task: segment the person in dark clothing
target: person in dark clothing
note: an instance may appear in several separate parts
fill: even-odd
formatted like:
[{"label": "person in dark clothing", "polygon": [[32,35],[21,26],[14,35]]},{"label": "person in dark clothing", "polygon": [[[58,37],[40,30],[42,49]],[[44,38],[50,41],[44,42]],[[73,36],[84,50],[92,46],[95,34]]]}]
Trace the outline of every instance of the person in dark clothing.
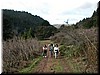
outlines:
[{"label": "person in dark clothing", "polygon": [[53,51],[54,49],[53,44],[50,44],[49,49],[51,57],[53,56]]},{"label": "person in dark clothing", "polygon": [[47,57],[47,47],[48,46],[44,45],[43,50],[43,57]]}]

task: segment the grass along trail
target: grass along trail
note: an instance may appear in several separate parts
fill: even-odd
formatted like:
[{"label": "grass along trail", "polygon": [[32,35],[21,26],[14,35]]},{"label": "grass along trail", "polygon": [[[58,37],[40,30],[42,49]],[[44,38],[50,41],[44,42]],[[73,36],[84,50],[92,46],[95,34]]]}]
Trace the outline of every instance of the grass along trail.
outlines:
[{"label": "grass along trail", "polygon": [[[53,55],[53,57],[50,56],[50,51],[47,51],[47,57],[45,58],[41,57],[34,60],[34,61],[29,67],[22,70],[21,73],[60,73],[69,72],[69,66],[65,64],[67,62],[63,60],[63,58],[58,57],[56,60]],[[40,41],[40,42],[42,45],[47,44],[48,44],[52,41],[48,40],[43,40],[45,41]]]},{"label": "grass along trail", "polygon": [[[41,55],[40,58],[35,59],[35,61],[27,68],[23,69],[20,73],[39,73],[37,74],[42,73],[72,73],[73,72],[73,68],[71,67],[70,66],[68,61],[67,63],[67,59],[65,57],[59,56],[56,60],[53,55],[53,57],[50,56],[50,51],[47,51],[47,57],[45,58],[44,59]],[[52,41],[48,40],[44,41],[46,40],[42,41],[39,42],[43,44],[41,45],[48,44]]]}]

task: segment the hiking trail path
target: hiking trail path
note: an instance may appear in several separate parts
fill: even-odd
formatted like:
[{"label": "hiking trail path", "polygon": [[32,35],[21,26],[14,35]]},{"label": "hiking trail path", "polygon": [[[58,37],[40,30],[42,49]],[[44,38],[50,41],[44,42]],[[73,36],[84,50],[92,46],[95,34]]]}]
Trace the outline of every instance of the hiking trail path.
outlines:
[{"label": "hiking trail path", "polygon": [[[59,56],[58,56],[56,60],[53,55],[51,58],[50,52],[48,49],[47,53],[47,57],[45,59],[45,57],[36,65],[38,66],[35,66],[32,72],[33,73],[70,73],[71,72],[71,68],[70,67],[67,63],[67,62],[63,57]],[[50,41],[46,42],[48,41],[45,41],[44,44],[46,43],[50,43]]]}]

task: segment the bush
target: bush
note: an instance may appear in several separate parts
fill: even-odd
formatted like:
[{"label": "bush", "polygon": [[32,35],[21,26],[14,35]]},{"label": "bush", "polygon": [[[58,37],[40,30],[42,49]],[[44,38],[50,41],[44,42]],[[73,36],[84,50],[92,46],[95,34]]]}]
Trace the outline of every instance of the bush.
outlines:
[{"label": "bush", "polygon": [[[86,58],[86,63],[87,61],[86,66],[87,66],[85,70],[85,72],[92,72],[97,73],[98,67],[98,29],[97,27],[93,27],[89,29],[84,29],[80,28],[82,29],[77,29],[69,30],[65,28],[63,29],[58,33],[54,36],[52,38],[53,41],[58,43],[62,45],[60,48],[61,52],[62,57],[63,56],[70,57],[75,58],[73,57],[79,58],[77,57]],[[73,47],[70,47],[71,46]]]},{"label": "bush", "polygon": [[[41,46],[39,42],[38,41],[34,39],[30,39],[24,40],[21,38],[16,37],[7,41],[3,41],[3,72],[7,72],[5,73],[10,72],[15,72],[24,67],[27,66],[27,62],[29,62],[33,60],[35,58],[41,55],[41,49],[40,51]],[[13,70],[14,69],[16,70]]]}]

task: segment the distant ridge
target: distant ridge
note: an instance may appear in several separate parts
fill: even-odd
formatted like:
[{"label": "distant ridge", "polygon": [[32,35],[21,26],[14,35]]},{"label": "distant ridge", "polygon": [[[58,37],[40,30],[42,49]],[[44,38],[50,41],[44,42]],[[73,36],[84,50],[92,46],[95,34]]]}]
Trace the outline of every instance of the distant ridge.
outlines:
[{"label": "distant ridge", "polygon": [[3,16],[3,39],[5,39],[12,38],[12,37],[17,35],[18,36],[22,36],[26,37],[26,38],[30,36],[33,37],[42,38],[40,39],[51,37],[49,36],[53,35],[56,30],[56,28],[54,26],[50,25],[50,23],[46,20],[45,20],[39,16],[35,15],[33,15],[30,13],[23,11],[17,11],[6,9],[2,9],[3,13],[2,12]]}]

